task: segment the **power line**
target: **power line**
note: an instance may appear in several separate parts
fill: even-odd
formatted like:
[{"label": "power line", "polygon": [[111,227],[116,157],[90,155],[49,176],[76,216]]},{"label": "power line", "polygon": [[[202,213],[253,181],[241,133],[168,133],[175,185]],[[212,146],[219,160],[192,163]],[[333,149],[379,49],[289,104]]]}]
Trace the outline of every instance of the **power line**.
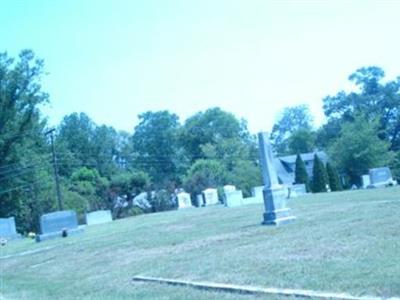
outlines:
[{"label": "power line", "polygon": [[43,165],[37,164],[38,165],[41,167],[34,167],[24,170],[23,170],[18,173],[3,177],[0,177],[0,182],[4,181],[17,177],[24,175],[32,171],[36,171],[44,169],[48,167],[47,165],[41,164]]},{"label": "power line", "polygon": [[[0,176],[5,174],[12,173],[12,172],[21,170],[33,167],[41,163],[46,162],[43,160],[45,156],[44,155],[40,161],[33,164],[31,164],[14,168],[11,169],[11,165],[17,165],[22,163],[20,163],[10,164],[8,170],[0,170]],[[49,156],[49,154],[46,155]]]},{"label": "power line", "polygon": [[0,195],[6,193],[16,190],[26,187],[31,186],[41,181],[42,180],[38,180],[27,184],[22,185],[12,188],[1,191],[0,190]]}]

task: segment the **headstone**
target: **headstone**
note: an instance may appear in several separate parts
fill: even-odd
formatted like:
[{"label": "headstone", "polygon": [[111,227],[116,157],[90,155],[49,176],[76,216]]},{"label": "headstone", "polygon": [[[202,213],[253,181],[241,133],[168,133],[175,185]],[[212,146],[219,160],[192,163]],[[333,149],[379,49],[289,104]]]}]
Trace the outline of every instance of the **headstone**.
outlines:
[{"label": "headstone", "polygon": [[230,207],[234,207],[243,205],[243,196],[242,191],[238,190],[233,190],[235,191],[229,191],[225,193],[225,206]]},{"label": "headstone", "polygon": [[37,235],[36,239],[38,242],[63,236],[63,232],[67,232],[67,235],[77,233],[83,231],[78,225],[77,216],[75,211],[69,210],[71,211],[58,211],[51,213],[45,214],[40,217],[40,222],[41,234]]},{"label": "headstone", "polygon": [[255,197],[261,199],[263,202],[263,194],[264,186],[256,186],[258,187],[253,187],[251,191],[253,197]]},{"label": "headstone", "polygon": [[397,183],[393,180],[392,175],[390,169],[387,167],[380,167],[382,168],[378,168],[370,169],[369,172],[370,180],[372,185],[376,187],[391,185],[395,185]]},{"label": "headstone", "polygon": [[364,189],[368,187],[368,185],[369,187],[371,183],[370,181],[370,177],[367,173],[366,175],[362,175],[362,184]]},{"label": "headstone", "polygon": [[0,239],[4,239],[8,240],[20,238],[22,236],[16,232],[15,218],[14,217],[11,217],[7,218],[0,218]]},{"label": "headstone", "polygon": [[231,192],[236,191],[236,187],[233,185],[225,185],[223,188],[225,194],[229,192]]},{"label": "headstone", "polygon": [[209,188],[203,191],[205,203],[206,206],[210,205],[214,205],[219,203],[219,201],[217,189]]},{"label": "headstone", "polygon": [[99,211],[89,212],[91,213],[86,213],[86,224],[89,225],[103,224],[104,223],[112,222],[112,218],[111,211],[109,210],[97,210]]},{"label": "headstone", "polygon": [[242,199],[242,203],[243,205],[254,204],[259,204],[264,203],[263,198],[264,197],[246,197],[248,198],[244,198]]},{"label": "headstone", "polygon": [[262,175],[264,184],[263,196],[264,200],[265,210],[263,224],[266,225],[278,225],[290,222],[296,219],[295,217],[290,215],[289,210],[286,206],[286,189],[279,184],[277,173],[273,165],[273,157],[272,150],[267,133],[262,132],[258,134],[260,154],[260,159],[262,171]]},{"label": "headstone", "polygon": [[189,193],[183,192],[181,192],[177,194],[178,206],[179,209],[184,208],[192,207],[191,198]]},{"label": "headstone", "polygon": [[205,206],[203,194],[197,194],[196,197],[197,206],[200,207]]},{"label": "headstone", "polygon": [[307,193],[306,185],[304,184],[293,184],[291,187],[291,191],[296,193],[297,196],[303,195]]}]

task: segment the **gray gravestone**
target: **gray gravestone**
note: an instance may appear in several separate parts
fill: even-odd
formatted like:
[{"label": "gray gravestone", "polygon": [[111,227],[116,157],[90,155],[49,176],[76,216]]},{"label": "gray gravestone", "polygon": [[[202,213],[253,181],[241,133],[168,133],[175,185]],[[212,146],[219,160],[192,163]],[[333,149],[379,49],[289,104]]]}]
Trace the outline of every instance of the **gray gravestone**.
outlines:
[{"label": "gray gravestone", "polygon": [[45,214],[40,217],[40,222],[41,234],[37,236],[37,242],[58,237],[61,237],[66,230],[67,235],[77,233],[82,231],[82,229],[78,227],[78,223],[77,218],[75,211],[58,211],[51,213]]},{"label": "gray gravestone", "polygon": [[243,196],[242,191],[238,190],[232,190],[234,191],[229,191],[225,192],[225,206],[230,207],[234,207],[243,205]]},{"label": "gray gravestone", "polygon": [[391,170],[387,167],[380,167],[382,168],[378,168],[370,169],[369,171],[370,181],[372,185],[376,187],[389,185],[391,184],[395,184],[395,182],[392,177]]},{"label": "gray gravestone", "polygon": [[290,216],[289,212],[289,208],[286,207],[286,189],[279,184],[277,173],[273,165],[273,159],[272,150],[267,133],[263,132],[258,134],[260,154],[260,158],[264,187],[263,194],[265,209],[263,224],[266,225],[280,225],[295,220],[295,216]]},{"label": "gray gravestone", "polygon": [[86,224],[89,225],[103,224],[104,223],[112,222],[112,218],[111,211],[109,210],[98,210],[100,211],[89,212],[91,213],[86,213]]},{"label": "gray gravestone", "polygon": [[11,217],[7,218],[0,218],[0,238],[3,238],[8,240],[20,238],[22,236],[16,232],[15,218],[14,217]]},{"label": "gray gravestone", "polygon": [[189,193],[183,192],[181,192],[177,194],[178,206],[179,209],[183,208],[187,208],[192,207],[191,198]]},{"label": "gray gravestone", "polygon": [[205,203],[206,206],[210,205],[214,205],[219,203],[219,201],[217,189],[209,188],[203,191]]}]

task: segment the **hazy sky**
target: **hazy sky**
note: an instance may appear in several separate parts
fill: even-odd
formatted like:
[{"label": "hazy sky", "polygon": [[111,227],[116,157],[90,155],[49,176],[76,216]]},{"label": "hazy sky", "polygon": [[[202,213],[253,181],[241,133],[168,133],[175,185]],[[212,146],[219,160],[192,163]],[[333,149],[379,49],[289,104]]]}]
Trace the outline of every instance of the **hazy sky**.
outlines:
[{"label": "hazy sky", "polygon": [[45,61],[47,75],[43,81],[44,89],[50,93],[51,101],[44,111],[52,124],[57,124],[65,114],[84,111],[98,124],[105,124],[131,132],[137,123],[137,115],[148,110],[169,110],[178,114],[182,120],[199,111],[218,106],[248,120],[250,131],[270,130],[280,110],[285,107],[304,103],[309,104],[318,124],[322,121],[322,98],[351,87],[346,77],[361,66],[377,65],[385,69],[388,80],[400,75],[400,1],[338,1],[198,0],[125,0],[66,0],[0,0],[0,52],[6,51],[14,57],[22,48],[30,48]]}]

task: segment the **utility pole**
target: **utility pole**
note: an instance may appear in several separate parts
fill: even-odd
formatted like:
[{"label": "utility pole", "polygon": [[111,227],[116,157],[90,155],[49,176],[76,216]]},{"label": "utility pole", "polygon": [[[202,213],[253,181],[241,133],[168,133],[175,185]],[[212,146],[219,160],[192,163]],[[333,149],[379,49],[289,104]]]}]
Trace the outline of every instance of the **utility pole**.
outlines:
[{"label": "utility pole", "polygon": [[45,133],[46,135],[50,134],[51,145],[52,147],[53,166],[54,170],[54,174],[56,189],[58,205],[58,209],[61,211],[62,209],[63,211],[62,198],[59,181],[58,172],[57,160],[55,152],[54,139],[53,132],[56,130],[53,128]]}]

